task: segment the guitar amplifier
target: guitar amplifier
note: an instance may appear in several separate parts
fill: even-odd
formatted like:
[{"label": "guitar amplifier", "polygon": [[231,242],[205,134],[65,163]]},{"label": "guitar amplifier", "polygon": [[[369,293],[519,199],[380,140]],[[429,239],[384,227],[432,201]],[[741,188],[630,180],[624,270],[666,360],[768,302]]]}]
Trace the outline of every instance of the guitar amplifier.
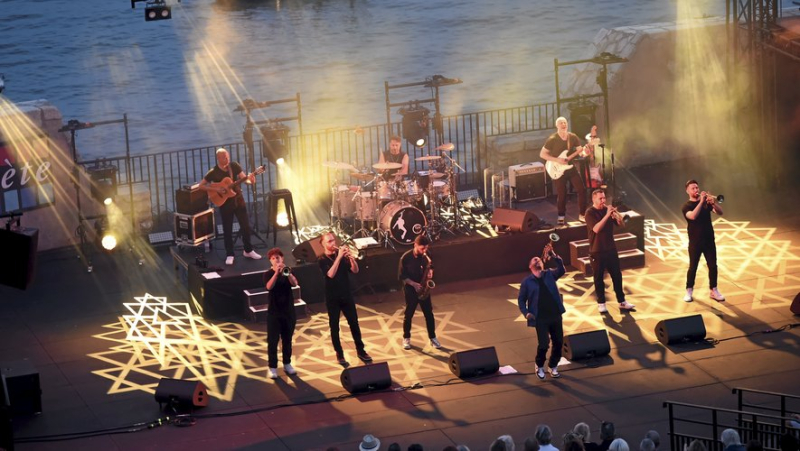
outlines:
[{"label": "guitar amplifier", "polygon": [[197,185],[190,187],[183,187],[175,192],[176,212],[185,215],[193,215],[202,212],[208,208],[208,195],[206,191],[199,189]]},{"label": "guitar amplifier", "polygon": [[195,246],[207,240],[215,237],[215,221],[214,210],[210,208],[205,211],[193,215],[175,214],[175,231],[176,243]]},{"label": "guitar amplifier", "polygon": [[510,166],[508,170],[509,176],[509,186],[514,189],[516,200],[519,202],[537,199],[541,199],[547,197],[546,186],[546,173],[544,165],[540,162],[532,162],[518,165]]}]

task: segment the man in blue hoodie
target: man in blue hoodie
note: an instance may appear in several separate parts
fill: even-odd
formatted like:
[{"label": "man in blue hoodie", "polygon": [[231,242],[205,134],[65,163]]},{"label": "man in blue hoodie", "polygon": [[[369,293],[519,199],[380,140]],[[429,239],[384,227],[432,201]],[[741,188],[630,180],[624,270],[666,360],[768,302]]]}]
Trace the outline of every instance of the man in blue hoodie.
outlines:
[{"label": "man in blue hoodie", "polygon": [[565,311],[562,298],[555,282],[566,273],[562,258],[551,251],[553,246],[549,245],[544,254],[546,259],[552,258],[558,266],[554,269],[544,269],[544,263],[540,257],[535,257],[530,260],[529,267],[531,271],[531,275],[524,279],[521,284],[518,299],[519,308],[522,314],[527,320],[528,327],[536,327],[538,342],[537,354],[535,360],[537,376],[541,379],[545,380],[545,371],[544,367],[546,355],[551,339],[553,343],[548,368],[551,377],[556,378],[560,377],[557,366],[562,354],[563,336],[562,315]]}]

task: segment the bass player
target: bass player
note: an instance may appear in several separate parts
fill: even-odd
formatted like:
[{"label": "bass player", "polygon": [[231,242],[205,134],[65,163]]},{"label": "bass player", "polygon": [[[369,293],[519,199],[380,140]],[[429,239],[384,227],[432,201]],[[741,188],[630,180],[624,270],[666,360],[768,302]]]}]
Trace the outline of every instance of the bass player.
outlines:
[{"label": "bass player", "polygon": [[553,180],[557,193],[558,226],[565,226],[566,200],[567,193],[566,184],[568,179],[578,194],[579,220],[585,223],[584,212],[587,207],[587,198],[585,188],[581,177],[575,167],[569,164],[571,160],[583,154],[585,150],[580,144],[580,140],[577,135],[568,131],[568,123],[565,117],[558,117],[555,123],[557,130],[546,141],[540,152],[540,157],[548,162],[548,173]]},{"label": "bass player", "polygon": [[[236,217],[239,223],[244,246],[244,256],[254,260],[262,259],[261,255],[255,252],[250,239],[251,233],[245,201],[240,188],[233,183],[226,187],[222,182],[228,177],[230,181],[246,179],[248,183],[253,183],[255,179],[255,174],[245,175],[240,165],[235,162],[231,162],[229,152],[223,148],[219,148],[216,152],[217,165],[207,172],[200,184],[200,188],[208,192],[215,192],[222,196],[230,196],[219,206],[222,220],[224,240],[226,251],[226,265],[234,265],[233,217]],[[230,190],[234,191],[235,195],[231,196]]]}]

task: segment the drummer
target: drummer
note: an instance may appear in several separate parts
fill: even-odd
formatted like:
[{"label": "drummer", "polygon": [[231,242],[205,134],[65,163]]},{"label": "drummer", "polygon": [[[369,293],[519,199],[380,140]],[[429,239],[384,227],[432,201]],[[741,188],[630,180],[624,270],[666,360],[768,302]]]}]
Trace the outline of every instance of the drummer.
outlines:
[{"label": "drummer", "polygon": [[407,154],[401,150],[401,138],[394,134],[390,139],[389,151],[382,151],[380,155],[379,163],[400,163],[402,166],[398,169],[393,169],[385,170],[383,173],[384,178],[388,181],[392,175],[396,181],[401,180],[404,176],[408,174],[409,158]]}]

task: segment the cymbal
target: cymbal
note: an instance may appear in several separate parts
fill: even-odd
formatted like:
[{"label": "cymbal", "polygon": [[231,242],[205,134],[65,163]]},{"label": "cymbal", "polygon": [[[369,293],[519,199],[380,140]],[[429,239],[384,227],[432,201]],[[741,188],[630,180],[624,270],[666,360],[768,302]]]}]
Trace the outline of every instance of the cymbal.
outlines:
[{"label": "cymbal", "polygon": [[444,173],[435,172],[430,174],[430,178],[435,179],[443,178],[446,177],[446,174]]},{"label": "cymbal", "polygon": [[388,162],[386,163],[377,163],[372,165],[373,168],[377,170],[387,170],[398,169],[402,168],[402,164],[400,163],[394,163]]},{"label": "cymbal", "polygon": [[435,148],[435,150],[446,151],[451,151],[455,149],[455,145],[452,143],[445,143]]},{"label": "cymbal", "polygon": [[371,180],[376,176],[372,173],[369,173],[351,172],[350,176],[358,180],[365,181]]},{"label": "cymbal", "polygon": [[335,169],[345,170],[356,171],[356,168],[352,165],[348,163],[339,162],[331,161],[327,161],[322,163],[323,166]]},{"label": "cymbal", "polygon": [[415,161],[429,161],[441,159],[441,156],[433,155],[429,156],[427,156],[419,157],[415,158]]}]

